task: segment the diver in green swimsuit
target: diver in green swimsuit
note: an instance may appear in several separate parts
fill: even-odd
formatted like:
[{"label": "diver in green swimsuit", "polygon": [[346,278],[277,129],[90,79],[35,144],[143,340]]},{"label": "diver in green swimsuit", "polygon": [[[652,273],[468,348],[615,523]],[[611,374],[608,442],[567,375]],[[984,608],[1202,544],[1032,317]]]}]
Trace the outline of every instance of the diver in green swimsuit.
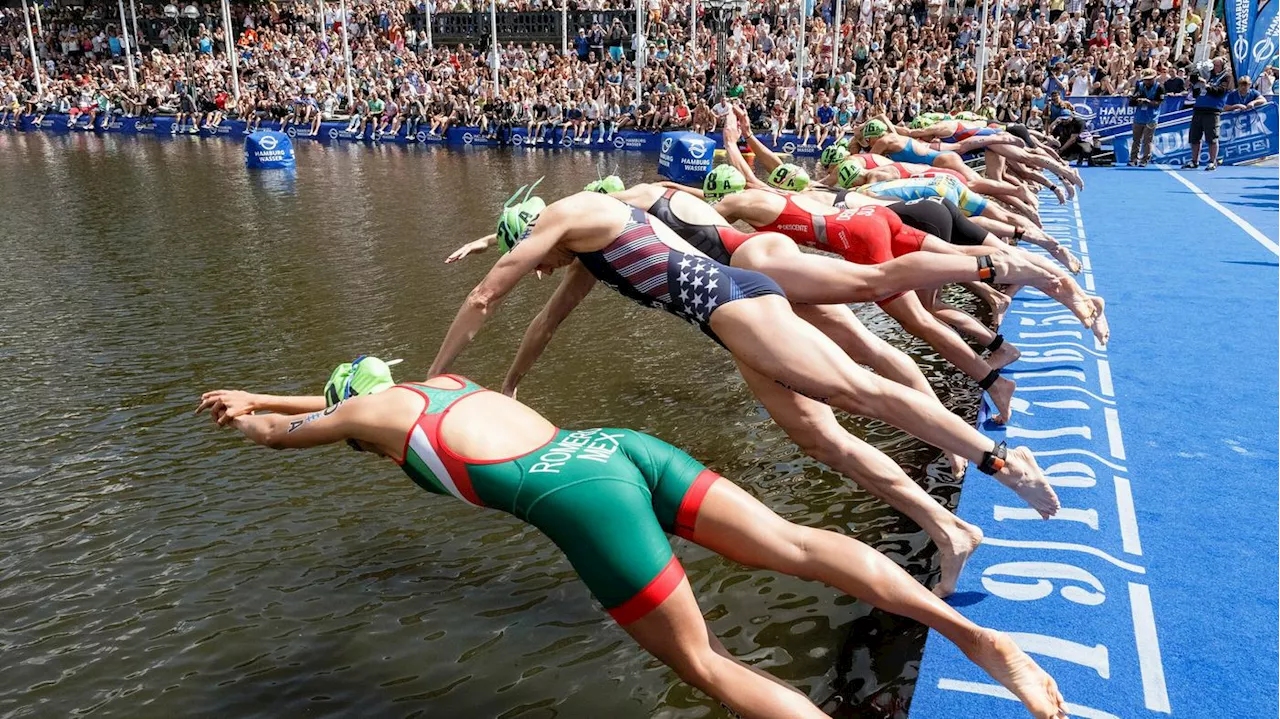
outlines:
[{"label": "diver in green swimsuit", "polygon": [[916,619],[943,634],[1042,719],[1065,717],[1064,701],[1053,680],[1006,635],[973,624],[876,551],[852,538],[787,522],[739,488],[663,441],[628,429],[562,430],[522,403],[451,374],[416,383],[395,385],[386,362],[363,356],[334,370],[321,397],[282,397],[223,390],[204,393],[196,412],[209,411],[219,426],[231,426],[256,443],[274,448],[306,448],[345,441],[356,449],[389,457],[425,490],[513,514],[543,531],[565,554],[598,600],[641,646],[676,671],[681,678],[719,700],[744,717],[820,719],[825,716],[808,698],[780,681],[735,660],[709,632],[683,570],[664,535],[672,532],[743,564],[823,582],[882,609]]}]

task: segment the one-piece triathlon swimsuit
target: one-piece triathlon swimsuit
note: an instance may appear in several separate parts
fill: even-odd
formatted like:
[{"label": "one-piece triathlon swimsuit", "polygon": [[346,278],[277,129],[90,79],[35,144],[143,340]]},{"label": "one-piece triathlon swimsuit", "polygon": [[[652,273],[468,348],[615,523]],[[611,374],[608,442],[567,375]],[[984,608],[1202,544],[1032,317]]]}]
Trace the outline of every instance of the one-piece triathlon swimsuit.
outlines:
[{"label": "one-piece triathlon swimsuit", "polygon": [[693,323],[714,340],[721,342],[710,327],[710,316],[722,306],[734,301],[768,295],[786,296],[783,290],[770,278],[758,272],[733,267],[705,256],[684,253],[667,245],[655,232],[646,212],[632,207],[630,218],[622,231],[608,246],[592,252],[578,253],[577,257],[595,277],[624,296],[648,307],[661,308]]},{"label": "one-piece triathlon swimsuit", "polygon": [[640,619],[663,602],[686,576],[673,554],[666,533],[692,537],[702,500],[719,476],[677,448],[651,436],[628,429],[556,429],[544,444],[522,455],[504,459],[470,459],[451,450],[441,437],[441,426],[451,408],[468,397],[488,390],[462,376],[442,375],[458,383],[457,389],[443,389],[410,382],[393,388],[413,392],[426,400],[421,414],[406,437],[401,468],[418,486],[434,494],[453,496],[469,504],[504,511],[538,528],[562,550],[589,589],[615,620],[624,625]]},{"label": "one-piece triathlon swimsuit", "polygon": [[781,233],[802,244],[838,254],[847,260],[859,264],[879,264],[921,249],[926,234],[905,225],[896,214],[882,206],[870,205],[848,209],[832,215],[815,214],[796,205],[789,195],[782,195],[786,204],[775,220],[756,229]]}]

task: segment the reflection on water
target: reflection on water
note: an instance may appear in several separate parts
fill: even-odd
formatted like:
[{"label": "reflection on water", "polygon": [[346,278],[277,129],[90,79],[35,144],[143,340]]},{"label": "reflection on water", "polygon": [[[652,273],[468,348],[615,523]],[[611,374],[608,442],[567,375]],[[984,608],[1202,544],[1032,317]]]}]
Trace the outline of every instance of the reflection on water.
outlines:
[{"label": "reflection on water", "polygon": [[[489,257],[446,268],[441,261],[456,245],[491,231],[495,211],[517,186],[547,174],[539,192],[553,198],[615,169],[628,181],[652,174],[653,158],[587,153],[454,151],[449,149],[300,145],[296,176],[245,171],[239,145],[223,141],[0,133],[0,252],[7,262],[0,290],[0,356],[9,391],[0,394],[6,452],[0,516],[0,646],[6,659],[0,713],[6,716],[167,716],[696,717],[721,715],[718,707],[644,654],[598,610],[550,542],[511,518],[422,493],[391,466],[336,448],[303,453],[269,453],[190,415],[200,391],[217,387],[317,393],[333,364],[363,352],[405,358],[401,378],[425,371],[462,297],[488,269]],[[936,571],[932,549],[914,524],[799,453],[748,394],[727,355],[690,327],[599,290],[571,317],[521,390],[521,398],[561,425],[627,426],[662,436],[737,481],[790,520],[854,534],[925,580]],[[841,716],[904,716],[925,634],[918,625],[876,612],[820,585],[742,568],[677,539],[677,549],[713,628],[733,652],[789,681]],[[548,279],[519,287],[455,368],[483,383],[498,386],[523,329],[555,285]],[[858,422],[855,430],[899,461],[950,506],[957,489],[935,451],[878,423]],[[971,384],[911,344],[945,401],[971,418],[977,407]],[[883,318],[872,308],[863,318],[887,333]]]}]

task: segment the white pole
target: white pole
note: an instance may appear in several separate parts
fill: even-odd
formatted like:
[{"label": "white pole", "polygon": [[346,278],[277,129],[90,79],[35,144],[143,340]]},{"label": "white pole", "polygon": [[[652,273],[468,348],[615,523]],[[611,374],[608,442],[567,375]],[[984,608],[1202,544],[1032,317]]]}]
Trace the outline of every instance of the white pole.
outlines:
[{"label": "white pole", "polygon": [[240,90],[238,78],[238,57],[232,37],[233,30],[232,25],[232,18],[228,0],[222,0],[222,7],[224,27],[224,41],[225,51],[230,62],[231,75],[233,87],[233,97],[238,104],[240,98]]},{"label": "white pole", "polygon": [[427,42],[429,51],[434,51],[434,45],[432,21],[434,4],[432,0],[428,0],[425,4],[427,17],[426,28]]},{"label": "white pole", "polygon": [[28,9],[27,0],[22,0],[23,10],[30,53],[33,66],[33,75],[36,85],[37,95],[43,95],[43,86],[40,77],[40,66],[37,58],[33,35],[30,15]]},{"label": "white pole", "polygon": [[635,0],[636,14],[634,61],[635,75],[635,105],[639,108],[642,92],[642,74],[643,70],[642,55],[644,51],[644,40],[642,24],[643,19],[642,15],[644,0]]},{"label": "white pole", "polygon": [[562,56],[568,56],[568,25],[567,4],[568,0],[562,0],[561,14],[562,30]]},{"label": "white pole", "polygon": [[840,73],[840,50],[842,19],[843,9],[842,0],[835,0],[835,6],[833,46],[832,65],[831,74],[833,78]]},{"label": "white pole", "polygon": [[983,95],[986,54],[986,47],[988,39],[988,0],[983,0],[981,7],[982,21],[980,36],[980,42],[977,52],[976,62],[978,71],[977,76],[974,108],[975,112],[981,104]]},{"label": "white pole", "polygon": [[1212,28],[1214,12],[1214,0],[1208,0],[1208,5],[1201,30],[1202,34],[1202,40],[1199,48],[1196,54],[1196,60],[1202,62],[1209,59],[1210,47],[1210,37]]},{"label": "white pole", "polygon": [[345,78],[346,76],[348,105],[349,109],[354,110],[354,92],[351,74],[352,57],[350,52],[348,31],[349,17],[347,11],[346,0],[340,0],[341,24],[341,30],[344,58],[346,67]]},{"label": "white pole", "polygon": [[137,21],[136,4],[135,0],[130,0],[130,10],[132,17],[133,43],[135,48],[139,46],[139,34],[137,26]]},{"label": "white pole", "polygon": [[44,34],[38,1],[32,5],[33,6],[36,22],[36,27],[38,34],[43,35]]},{"label": "white pole", "polygon": [[1005,0],[996,0],[995,21],[995,35],[996,33],[995,43],[996,49],[999,49],[1002,37],[1001,32],[1001,26],[1003,5]]},{"label": "white pole", "polygon": [[799,0],[799,49],[797,53],[797,63],[795,105],[794,119],[798,132],[801,115],[801,107],[804,95],[803,84],[803,78],[806,61],[807,49],[805,40],[806,22],[807,18],[806,5],[807,0]]},{"label": "white pole", "polygon": [[316,4],[317,16],[317,23],[316,30],[323,40],[325,34],[324,30],[325,26],[325,5],[324,0],[317,0]]},{"label": "white pole", "polygon": [[1186,34],[1185,30],[1187,18],[1189,10],[1189,2],[1183,2],[1181,6],[1177,37],[1173,59],[1175,63],[1181,58]]},{"label": "white pole", "polygon": [[689,42],[689,47],[691,51],[697,47],[697,0],[690,0]]},{"label": "white pole", "polygon": [[499,71],[499,49],[496,25],[496,0],[491,0],[491,11],[490,24],[492,47],[492,63],[493,81],[495,93],[495,99],[500,90]]},{"label": "white pole", "polygon": [[124,45],[129,81],[131,87],[136,89],[137,85],[131,44],[128,33],[127,19],[124,10],[123,0],[118,0],[118,7],[121,22],[120,29],[120,34]]}]

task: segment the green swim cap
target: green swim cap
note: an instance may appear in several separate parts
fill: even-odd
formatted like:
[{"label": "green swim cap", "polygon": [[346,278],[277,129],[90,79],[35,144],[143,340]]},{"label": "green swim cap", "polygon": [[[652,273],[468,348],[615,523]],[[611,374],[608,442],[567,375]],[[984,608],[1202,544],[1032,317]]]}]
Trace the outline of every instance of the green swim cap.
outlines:
[{"label": "green swim cap", "polygon": [[927,128],[937,123],[939,120],[930,114],[924,114],[914,117],[908,126],[912,129],[922,129]]},{"label": "green swim cap", "polygon": [[804,169],[794,164],[785,163],[774,168],[767,179],[767,183],[773,187],[796,192],[803,191],[810,183],[810,178]]},{"label": "green swim cap", "polygon": [[341,364],[333,370],[324,388],[324,394],[327,407],[354,396],[359,396],[377,393],[389,388],[395,384],[389,368],[402,360],[384,361],[376,357],[361,355],[351,362]]},{"label": "green swim cap", "polygon": [[862,176],[864,170],[858,163],[851,159],[847,159],[839,166],[838,173],[838,185],[844,189],[850,189],[854,187],[854,183]]},{"label": "green swim cap", "polygon": [[835,142],[835,146],[844,148],[847,152],[851,144],[851,139],[847,137],[843,137]]},{"label": "green swim cap", "polygon": [[985,121],[986,119],[976,113],[968,111],[963,111],[956,114],[954,119],[968,121]]},{"label": "green swim cap", "polygon": [[862,127],[861,133],[862,139],[872,140],[880,137],[884,135],[888,132],[888,127],[883,121],[877,120],[871,120]]},{"label": "green swim cap", "polygon": [[527,199],[515,205],[504,207],[499,218],[496,232],[499,249],[504,253],[511,251],[526,235],[531,225],[545,208],[546,204],[542,199],[535,196]]},{"label": "green swim cap", "polygon": [[616,192],[621,192],[626,189],[623,181],[617,175],[611,175],[590,183],[583,190],[590,192],[595,192],[603,194],[610,194]]},{"label": "green swim cap", "polygon": [[746,188],[746,177],[737,169],[730,165],[722,164],[717,166],[705,177],[703,185],[704,197],[708,200],[716,200],[721,199],[727,195],[742,191]]},{"label": "green swim cap", "polygon": [[829,167],[837,165],[849,155],[847,145],[834,144],[824,149],[820,157],[819,164],[824,167]]}]

